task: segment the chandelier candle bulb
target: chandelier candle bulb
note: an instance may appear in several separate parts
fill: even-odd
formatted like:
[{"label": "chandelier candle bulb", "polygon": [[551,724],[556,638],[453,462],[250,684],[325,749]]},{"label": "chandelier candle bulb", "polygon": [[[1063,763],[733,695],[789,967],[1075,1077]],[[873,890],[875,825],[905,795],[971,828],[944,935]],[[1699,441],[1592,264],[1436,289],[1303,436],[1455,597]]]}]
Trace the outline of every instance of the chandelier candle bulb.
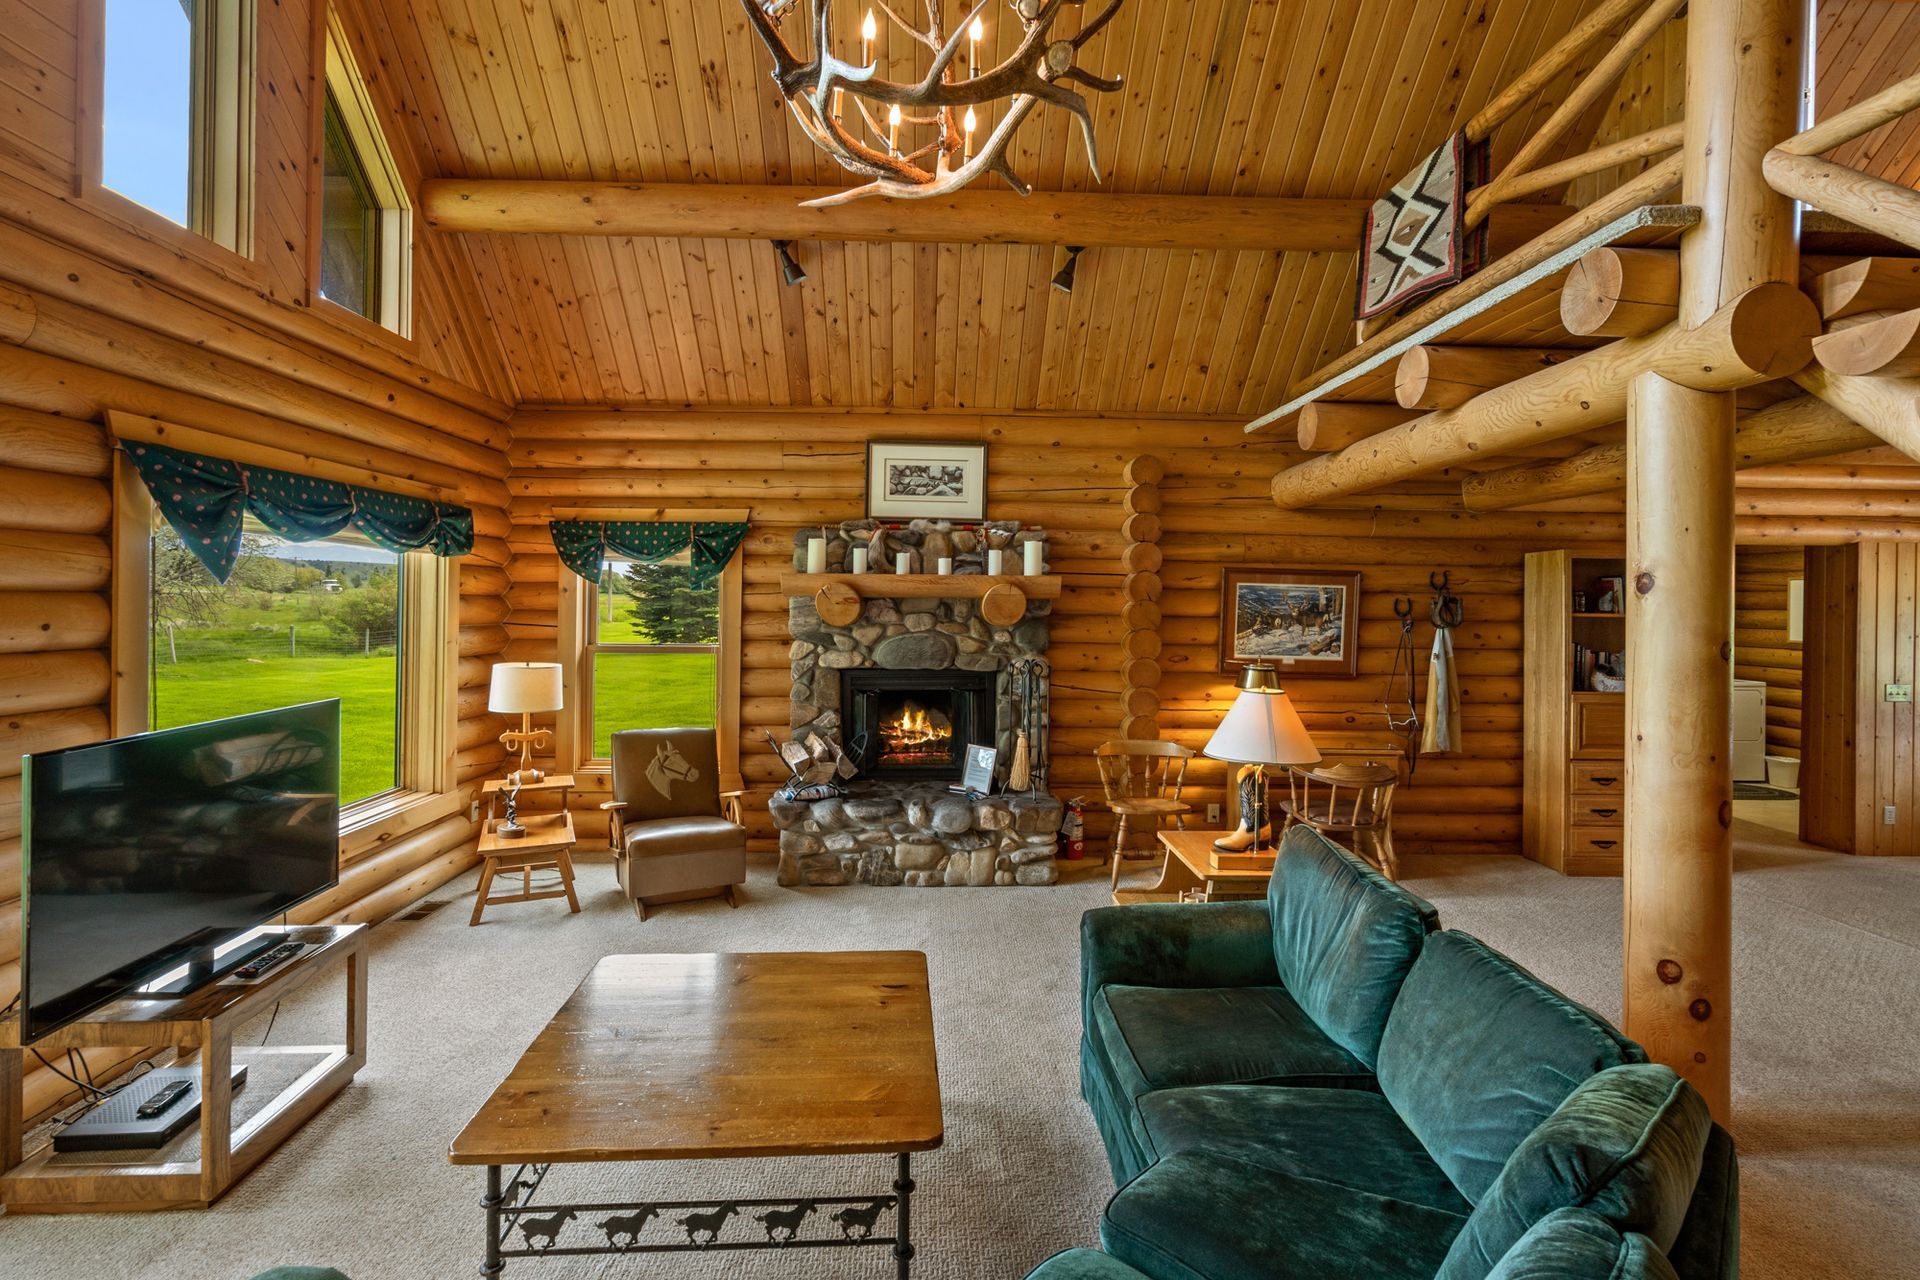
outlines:
[{"label": "chandelier candle bulb", "polygon": [[977,117],[974,108],[969,105],[963,120],[965,137],[964,144],[963,159],[970,159],[972,153],[974,133],[977,127]]},{"label": "chandelier candle bulb", "polygon": [[1037,540],[1024,543],[1023,554],[1023,568],[1025,576],[1040,576],[1043,571],[1043,558],[1044,544]]},{"label": "chandelier candle bulb", "polygon": [[984,23],[980,18],[976,17],[971,24],[969,33],[970,37],[969,48],[969,78],[977,77],[977,62],[978,44],[984,37]]},{"label": "chandelier candle bulb", "polygon": [[910,572],[910,552],[904,551],[895,552],[895,574],[904,576]]},{"label": "chandelier candle bulb", "polygon": [[889,130],[888,141],[889,154],[898,155],[898,134],[902,116],[901,108],[897,103],[890,107],[888,117]]},{"label": "chandelier candle bulb", "polygon": [[868,65],[872,64],[872,46],[877,36],[877,21],[874,11],[870,9],[866,12],[861,28],[861,62]]},{"label": "chandelier candle bulb", "polygon": [[989,575],[1002,575],[1005,571],[1005,554],[1003,550],[997,549],[989,549],[987,556],[987,571]]},{"label": "chandelier candle bulb", "polygon": [[810,574],[820,574],[826,572],[827,554],[827,539],[823,537],[814,537],[808,539],[806,554],[806,571]]},{"label": "chandelier candle bulb", "polygon": [[944,576],[952,575],[953,570],[953,561],[951,557],[939,557],[937,561],[937,574]]},{"label": "chandelier candle bulb", "polygon": [[853,547],[850,552],[851,560],[851,573],[860,574],[867,572],[868,566],[868,549],[864,547]]}]

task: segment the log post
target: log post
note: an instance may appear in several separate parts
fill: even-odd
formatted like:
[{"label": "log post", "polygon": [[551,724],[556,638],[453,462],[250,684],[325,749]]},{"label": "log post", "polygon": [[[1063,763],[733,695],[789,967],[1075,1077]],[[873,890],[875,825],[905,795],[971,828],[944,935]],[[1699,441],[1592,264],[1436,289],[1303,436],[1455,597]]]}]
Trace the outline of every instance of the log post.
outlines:
[{"label": "log post", "polygon": [[1645,372],[1632,383],[1628,409],[1626,778],[1624,877],[1625,1031],[1693,1084],[1723,1124],[1728,1117],[1731,965],[1731,737],[1734,538],[1733,450],[1734,402],[1731,393],[1694,390]]}]

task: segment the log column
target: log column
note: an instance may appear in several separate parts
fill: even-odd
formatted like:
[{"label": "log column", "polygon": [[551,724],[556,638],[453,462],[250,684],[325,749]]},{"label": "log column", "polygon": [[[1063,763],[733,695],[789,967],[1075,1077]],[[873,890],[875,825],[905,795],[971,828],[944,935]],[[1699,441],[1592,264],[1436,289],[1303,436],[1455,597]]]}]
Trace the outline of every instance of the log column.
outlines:
[{"label": "log column", "polygon": [[1123,650],[1120,737],[1130,739],[1156,739],[1161,735],[1158,721],[1161,638],[1159,598],[1162,557],[1160,546],[1162,495],[1160,485],[1166,467],[1158,457],[1141,454],[1128,460],[1123,474],[1130,487],[1125,495],[1124,544],[1121,555],[1127,601],[1123,608]]},{"label": "log column", "polygon": [[1628,1033],[1698,1088],[1720,1120],[1728,1116],[1731,947],[1731,641],[1734,604],[1733,395],[1692,390],[1647,372],[1632,384],[1629,402],[1626,643],[1628,656],[1625,846],[1625,1025]]}]

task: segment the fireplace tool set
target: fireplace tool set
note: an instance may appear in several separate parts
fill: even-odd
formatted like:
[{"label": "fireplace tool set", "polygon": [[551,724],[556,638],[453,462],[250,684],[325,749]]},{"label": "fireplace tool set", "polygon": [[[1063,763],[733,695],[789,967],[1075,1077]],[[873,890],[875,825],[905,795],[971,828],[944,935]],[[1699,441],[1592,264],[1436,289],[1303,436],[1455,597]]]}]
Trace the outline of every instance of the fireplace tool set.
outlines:
[{"label": "fireplace tool set", "polygon": [[1043,789],[1046,770],[1044,708],[1038,695],[1049,673],[1049,666],[1046,659],[1035,657],[1018,660],[1013,666],[1013,689],[1016,705],[1017,734],[1006,786],[1008,792],[1027,791],[1030,796],[1037,797]]}]

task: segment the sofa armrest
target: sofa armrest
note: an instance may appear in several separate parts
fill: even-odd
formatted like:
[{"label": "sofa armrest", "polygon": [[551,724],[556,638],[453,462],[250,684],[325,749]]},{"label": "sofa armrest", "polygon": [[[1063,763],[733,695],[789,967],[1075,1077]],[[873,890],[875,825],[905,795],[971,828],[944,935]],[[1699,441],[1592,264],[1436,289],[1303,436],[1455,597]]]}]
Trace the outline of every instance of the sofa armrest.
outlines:
[{"label": "sofa armrest", "polygon": [[719,795],[722,816],[736,825],[745,826],[742,799],[749,793],[745,789],[721,791]]},{"label": "sofa armrest", "polygon": [[1091,909],[1083,914],[1081,929],[1082,1011],[1084,1031],[1094,996],[1106,985],[1116,983],[1163,987],[1223,987],[1279,984],[1273,951],[1271,919],[1267,902],[1263,900],[1215,903],[1153,903]]},{"label": "sofa armrest", "polygon": [[608,839],[611,850],[617,855],[621,854],[624,841],[623,818],[625,802],[616,800],[599,803],[599,809],[608,814]]}]

